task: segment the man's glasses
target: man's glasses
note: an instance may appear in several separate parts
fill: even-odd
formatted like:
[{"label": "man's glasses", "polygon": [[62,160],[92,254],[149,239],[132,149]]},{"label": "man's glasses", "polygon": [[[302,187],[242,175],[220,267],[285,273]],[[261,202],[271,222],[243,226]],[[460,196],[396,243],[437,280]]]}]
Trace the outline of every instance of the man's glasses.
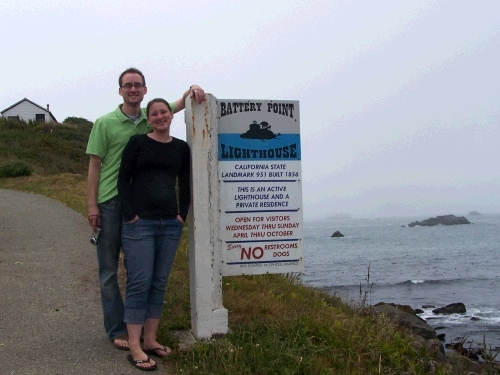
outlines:
[{"label": "man's glasses", "polygon": [[137,89],[144,87],[145,86],[141,83],[126,83],[122,85],[122,88],[127,89],[131,89],[133,87]]}]

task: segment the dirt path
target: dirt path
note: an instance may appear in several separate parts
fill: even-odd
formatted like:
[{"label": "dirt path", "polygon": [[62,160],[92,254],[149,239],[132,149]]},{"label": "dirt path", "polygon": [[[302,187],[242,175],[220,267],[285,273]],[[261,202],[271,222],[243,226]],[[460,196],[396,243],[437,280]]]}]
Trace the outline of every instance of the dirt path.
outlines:
[{"label": "dirt path", "polygon": [[[115,349],[107,338],[102,323],[102,316],[98,286],[95,248],[89,243],[90,229],[84,218],[78,213],[47,197],[15,191],[0,189],[0,375],[43,375],[74,374],[91,375],[95,374],[124,375],[142,373],[126,361],[126,352]],[[165,366],[157,360],[159,367],[155,373],[165,373]]]}]

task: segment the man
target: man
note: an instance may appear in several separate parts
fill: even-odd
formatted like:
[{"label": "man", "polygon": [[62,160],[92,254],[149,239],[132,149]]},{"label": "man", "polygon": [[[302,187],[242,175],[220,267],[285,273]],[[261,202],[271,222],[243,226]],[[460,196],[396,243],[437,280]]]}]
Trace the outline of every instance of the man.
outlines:
[{"label": "man", "polygon": [[[101,296],[105,329],[109,338],[117,349],[129,350],[126,326],[123,321],[124,315],[124,306],[118,284],[117,274],[121,242],[120,238],[121,226],[121,208],[117,198],[117,180],[122,152],[129,139],[133,135],[146,133],[151,129],[147,123],[145,111],[140,106],[144,96],[147,92],[145,78],[142,72],[134,68],[129,68],[122,73],[119,78],[119,94],[123,99],[123,104],[119,105],[114,111],[97,119],[92,129],[89,139],[86,152],[90,157],[88,173],[88,222],[92,228],[101,227],[97,248],[97,255]],[[185,98],[194,97],[199,104],[205,99],[204,91],[198,85],[193,85],[183,95],[180,99],[171,104],[174,114],[185,108]]]}]

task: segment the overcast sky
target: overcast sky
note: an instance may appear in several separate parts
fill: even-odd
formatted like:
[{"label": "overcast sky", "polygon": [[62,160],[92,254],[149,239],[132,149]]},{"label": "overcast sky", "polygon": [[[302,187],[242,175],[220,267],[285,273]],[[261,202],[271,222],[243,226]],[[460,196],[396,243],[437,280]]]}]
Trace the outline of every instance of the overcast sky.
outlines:
[{"label": "overcast sky", "polygon": [[[157,97],[175,100],[194,82],[219,99],[283,99],[300,100],[304,213],[306,218],[321,218],[328,214],[343,213],[359,216],[466,214],[471,210],[500,213],[500,0],[406,0],[317,1],[313,0],[193,1],[49,0],[3,0],[0,4],[0,48],[2,59],[2,89],[0,93],[0,111],[25,97],[43,106],[49,103],[51,112],[60,123],[69,115],[93,120],[115,108],[120,102],[117,79],[121,72],[131,66],[141,69],[146,76],[148,91],[145,101]],[[174,135],[185,139],[182,114],[174,120]]]}]

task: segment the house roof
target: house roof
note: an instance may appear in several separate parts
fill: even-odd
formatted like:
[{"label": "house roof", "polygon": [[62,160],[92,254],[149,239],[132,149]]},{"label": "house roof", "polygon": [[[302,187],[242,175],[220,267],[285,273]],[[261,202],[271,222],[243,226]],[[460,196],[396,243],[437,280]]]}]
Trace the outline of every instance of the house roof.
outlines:
[{"label": "house roof", "polygon": [[47,110],[47,108],[45,108],[37,104],[26,98],[25,98],[21,100],[7,108],[0,112],[0,114],[2,114],[7,111],[15,107],[21,103],[25,101],[26,101],[50,114],[50,116],[55,120],[53,121],[57,122],[56,118],[55,118],[51,112],[52,111]]}]

